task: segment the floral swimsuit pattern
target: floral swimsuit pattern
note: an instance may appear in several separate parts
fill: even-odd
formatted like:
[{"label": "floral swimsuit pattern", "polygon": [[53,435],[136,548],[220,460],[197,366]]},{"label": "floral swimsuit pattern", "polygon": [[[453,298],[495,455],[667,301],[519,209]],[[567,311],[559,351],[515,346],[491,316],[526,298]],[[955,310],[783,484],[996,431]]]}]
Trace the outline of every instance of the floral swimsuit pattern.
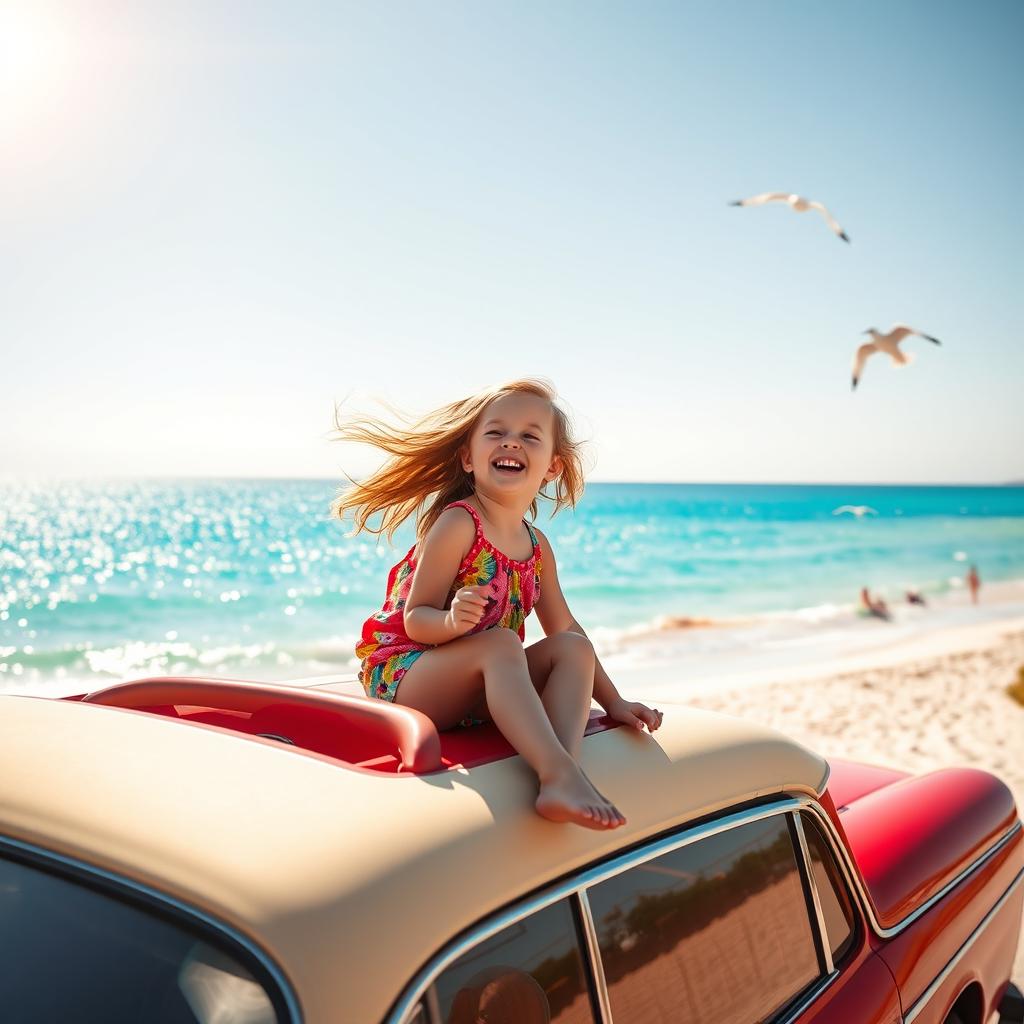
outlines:
[{"label": "floral swimsuit pattern", "polygon": [[[525,640],[525,620],[540,596],[541,551],[536,531],[524,521],[533,544],[533,551],[529,559],[521,561],[510,558],[492,545],[485,537],[478,511],[466,502],[457,500],[445,508],[463,508],[472,516],[476,529],[475,541],[459,567],[445,606],[450,607],[453,596],[461,587],[491,584],[488,604],[481,619],[467,635],[498,627],[512,630]],[[404,610],[412,584],[416,566],[414,545],[402,560],[391,569],[387,583],[387,594],[383,608],[365,622],[355,653],[361,662],[360,679],[368,697],[393,701],[402,678],[418,657],[435,645],[418,643],[407,636],[404,625]]]}]

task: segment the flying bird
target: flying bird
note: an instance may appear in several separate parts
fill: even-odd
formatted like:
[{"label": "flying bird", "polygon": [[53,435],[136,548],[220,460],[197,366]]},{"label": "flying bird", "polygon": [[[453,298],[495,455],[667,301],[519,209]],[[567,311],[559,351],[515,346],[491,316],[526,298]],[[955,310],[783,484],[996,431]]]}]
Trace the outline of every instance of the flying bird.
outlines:
[{"label": "flying bird", "polygon": [[839,238],[848,243],[850,239],[825,206],[819,202],[809,200],[799,195],[780,192],[768,192],[737,201],[733,201],[728,205],[739,206],[754,206],[761,205],[771,202],[783,202],[787,204],[796,212],[804,212],[810,209],[820,212],[829,227]]},{"label": "flying bird", "polygon": [[883,352],[889,355],[896,365],[907,365],[911,359],[902,352],[898,346],[903,339],[911,335],[918,335],[937,345],[942,344],[938,339],[906,325],[898,324],[893,326],[887,334],[882,334],[872,327],[862,333],[871,335],[872,341],[861,345],[856,351],[852,375],[852,389],[856,389],[867,359],[876,352]]},{"label": "flying bird", "polygon": [[845,513],[850,513],[856,517],[861,519],[865,514],[878,515],[877,511],[869,506],[863,505],[853,506],[855,505],[843,505],[833,510],[832,515],[839,515]]}]

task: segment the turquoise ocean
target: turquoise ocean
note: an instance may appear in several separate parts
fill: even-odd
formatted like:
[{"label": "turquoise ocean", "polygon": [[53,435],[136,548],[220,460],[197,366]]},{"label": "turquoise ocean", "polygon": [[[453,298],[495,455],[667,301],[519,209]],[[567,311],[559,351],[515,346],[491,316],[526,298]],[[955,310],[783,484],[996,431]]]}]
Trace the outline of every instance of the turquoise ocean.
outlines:
[{"label": "turquoise ocean", "polygon": [[[279,679],[354,671],[353,646],[362,621],[382,604],[387,571],[412,543],[412,524],[404,525],[393,547],[371,535],[350,536],[350,527],[328,516],[336,484],[329,481],[151,481],[0,484],[0,690],[81,692],[120,678],[172,674],[215,674],[254,679]],[[777,644],[796,630],[836,629],[857,624],[855,597],[863,584],[897,604],[908,586],[920,590],[935,610],[963,603],[962,578],[970,563],[978,565],[986,586],[1024,580],[1024,488],[836,485],[590,484],[577,510],[538,520],[551,539],[564,592],[576,616],[604,652],[620,649],[622,639],[641,634],[685,634],[690,648],[712,653],[722,645],[721,623],[746,634],[748,644]],[[834,511],[845,504],[870,506],[862,518]]]}]

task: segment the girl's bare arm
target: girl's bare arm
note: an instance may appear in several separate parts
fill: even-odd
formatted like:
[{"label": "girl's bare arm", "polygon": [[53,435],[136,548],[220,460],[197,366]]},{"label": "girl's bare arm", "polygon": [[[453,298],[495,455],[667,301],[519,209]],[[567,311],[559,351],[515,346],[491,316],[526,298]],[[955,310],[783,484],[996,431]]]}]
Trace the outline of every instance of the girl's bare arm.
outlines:
[{"label": "girl's bare arm", "polygon": [[475,526],[472,519],[463,509],[449,509],[441,514],[419,545],[415,574],[403,616],[405,628],[409,638],[419,643],[440,645],[466,633],[482,616],[487,601],[475,588],[464,588],[458,592],[450,610],[445,608],[452,585],[462,561],[470,549],[475,538]]},{"label": "girl's bare arm", "polygon": [[[541,583],[541,596],[535,607],[540,622],[546,635],[567,631],[587,636],[585,631],[572,614],[560,587],[553,551],[545,535],[535,528],[540,542],[542,562]],[[623,700],[599,660],[595,659],[594,699],[607,711],[611,711],[611,704]]]},{"label": "girl's bare arm", "polygon": [[[564,631],[573,632],[586,636],[586,632],[572,614],[562,592],[557,575],[557,570],[552,548],[543,533],[535,528],[541,547],[542,566],[541,577],[541,596],[534,607],[546,635]],[[647,726],[650,731],[657,729],[661,722],[661,713],[652,709],[641,703],[624,700],[598,659],[595,656],[594,698],[610,716],[637,727]]]}]

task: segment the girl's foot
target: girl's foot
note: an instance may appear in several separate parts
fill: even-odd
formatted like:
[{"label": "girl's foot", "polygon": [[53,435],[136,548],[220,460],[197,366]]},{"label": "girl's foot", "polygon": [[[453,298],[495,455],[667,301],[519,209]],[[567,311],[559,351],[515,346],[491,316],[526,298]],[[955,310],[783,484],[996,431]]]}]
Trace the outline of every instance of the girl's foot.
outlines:
[{"label": "girl's foot", "polygon": [[572,771],[542,783],[535,807],[539,815],[556,822],[570,822],[596,830],[605,830],[618,827],[625,823],[625,819],[610,803],[600,796],[579,770],[575,766]]},{"label": "girl's foot", "polygon": [[601,803],[609,810],[613,817],[618,819],[618,824],[623,824],[627,821],[624,816],[610,800],[601,793],[581,768],[581,773],[586,781]]}]

